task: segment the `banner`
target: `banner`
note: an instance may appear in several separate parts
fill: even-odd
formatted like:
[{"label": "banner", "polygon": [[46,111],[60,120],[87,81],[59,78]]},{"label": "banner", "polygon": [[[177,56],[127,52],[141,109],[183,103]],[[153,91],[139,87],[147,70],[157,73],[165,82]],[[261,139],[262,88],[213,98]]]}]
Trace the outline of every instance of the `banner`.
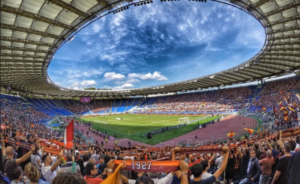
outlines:
[{"label": "banner", "polygon": [[[139,172],[171,172],[179,170],[179,165],[180,161],[125,161],[126,163],[126,167],[125,169],[127,170]],[[118,165],[122,163],[124,161],[120,160],[115,160],[115,164]]]}]

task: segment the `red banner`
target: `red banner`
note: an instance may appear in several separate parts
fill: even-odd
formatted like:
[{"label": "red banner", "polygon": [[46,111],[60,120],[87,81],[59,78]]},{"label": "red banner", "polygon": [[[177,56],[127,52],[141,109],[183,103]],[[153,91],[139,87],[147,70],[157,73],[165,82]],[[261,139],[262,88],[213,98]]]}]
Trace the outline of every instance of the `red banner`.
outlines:
[{"label": "red banner", "polygon": [[[178,161],[125,161],[126,163],[126,168],[124,169],[139,172],[171,172],[175,171],[179,169],[178,167],[180,162]],[[122,163],[123,162],[125,162],[121,160],[115,160],[115,164],[118,165]]]}]

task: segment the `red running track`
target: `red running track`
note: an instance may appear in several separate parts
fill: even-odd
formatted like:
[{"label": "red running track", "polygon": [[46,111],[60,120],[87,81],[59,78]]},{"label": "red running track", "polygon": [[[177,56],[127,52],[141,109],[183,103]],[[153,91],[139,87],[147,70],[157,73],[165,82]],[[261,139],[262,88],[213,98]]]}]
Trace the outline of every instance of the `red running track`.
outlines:
[{"label": "red running track", "polygon": [[[204,128],[193,131],[187,134],[181,136],[162,143],[157,144],[154,146],[158,147],[162,147],[168,145],[173,145],[177,144],[181,142],[190,143],[197,142],[202,143],[206,141],[216,140],[220,140],[228,138],[227,134],[232,131],[234,131],[237,137],[243,134],[247,133],[247,131],[243,129],[246,128],[254,129],[257,125],[257,121],[254,119],[248,117],[240,116],[235,116],[231,115],[218,122],[209,125]],[[194,137],[197,136],[197,139]]]}]

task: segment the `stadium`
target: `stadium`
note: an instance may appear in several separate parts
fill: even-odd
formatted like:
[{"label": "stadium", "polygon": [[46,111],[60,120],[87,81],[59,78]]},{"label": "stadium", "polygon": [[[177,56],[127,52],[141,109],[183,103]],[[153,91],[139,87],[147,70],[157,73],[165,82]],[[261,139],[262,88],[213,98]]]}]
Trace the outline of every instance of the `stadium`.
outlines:
[{"label": "stadium", "polygon": [[[97,29],[112,29],[116,25],[104,23],[112,16],[116,16],[135,8],[146,7],[170,6],[165,4],[177,4],[180,0],[139,0],[1,0],[1,67],[0,71],[1,103],[1,134],[0,183],[104,183],[161,183],[165,184],[178,183],[234,183],[299,184],[300,139],[300,1],[292,0],[198,0],[180,1],[181,5],[195,3],[206,8],[217,4],[223,7],[230,7],[229,11],[237,11],[254,20],[263,28],[264,40],[259,37],[259,41],[264,44],[253,55],[239,50],[231,54],[252,55],[246,60],[241,60],[232,67],[229,61],[221,63],[221,69],[213,73],[192,70],[195,64],[186,69],[178,67],[176,80],[169,80],[159,72],[150,73],[143,75],[139,73],[128,73],[128,80],[113,88],[101,86],[98,90],[92,85],[84,89],[76,87],[70,88],[60,82],[68,79],[63,76],[58,80],[52,81],[54,75],[60,76],[59,70],[56,74],[48,69],[63,55],[68,55],[65,48],[73,49],[75,58],[82,47],[76,49],[72,44],[83,35],[89,35],[92,26],[103,20],[103,27]],[[84,81],[80,85],[90,82],[82,77],[97,75],[104,73],[92,65],[86,73],[82,72],[76,77]],[[106,76],[125,78],[125,75],[107,71],[103,77],[105,82],[112,82]],[[134,88],[128,81],[144,83],[141,87]],[[152,68],[148,65],[140,65],[135,63],[137,68]],[[131,58],[136,57],[136,52],[145,52],[138,50],[129,54]],[[102,58],[109,58],[109,62],[115,62],[109,56],[102,54]],[[126,70],[122,64],[112,65]],[[79,61],[83,69],[87,62]],[[148,82],[156,77],[158,83]],[[228,52],[232,48],[228,46],[223,52]],[[150,47],[144,50],[154,50],[159,48]],[[214,52],[220,49],[209,47]],[[180,54],[179,50],[171,55]],[[211,60],[211,69],[215,66]],[[172,57],[169,62],[177,60]],[[161,40],[166,40],[163,35]],[[138,60],[143,61],[146,57]]]}]

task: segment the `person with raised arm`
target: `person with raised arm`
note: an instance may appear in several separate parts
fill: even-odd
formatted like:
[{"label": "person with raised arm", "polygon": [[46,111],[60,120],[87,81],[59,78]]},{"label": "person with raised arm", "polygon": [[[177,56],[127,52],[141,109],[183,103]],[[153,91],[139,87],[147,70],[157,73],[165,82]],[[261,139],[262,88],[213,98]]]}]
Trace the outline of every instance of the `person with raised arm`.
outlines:
[{"label": "person with raised arm", "polygon": [[12,179],[12,171],[18,166],[22,163],[28,160],[32,154],[35,150],[35,146],[33,143],[30,147],[30,148],[29,152],[28,152],[20,158],[16,159],[14,159],[14,152],[13,147],[9,146],[5,148],[5,151],[4,158],[6,153],[6,157],[3,162],[4,173],[8,176],[11,181]]},{"label": "person with raised arm", "polygon": [[202,179],[201,176],[203,172],[203,168],[201,164],[195,164],[191,167],[191,171],[194,176],[194,179],[189,183],[194,184],[213,184],[216,180],[216,179],[220,177],[223,173],[227,165],[229,155],[229,151],[228,147],[224,146],[222,148],[223,153],[224,152],[225,152],[223,161],[221,165],[217,171],[210,177],[206,179]]},{"label": "person with raised arm", "polygon": [[51,184],[54,178],[56,177],[57,173],[57,168],[59,171],[59,166],[61,163],[61,158],[63,154],[63,149],[62,149],[57,157],[57,160],[53,165],[51,156],[47,154],[45,155],[43,155],[42,160],[44,164],[44,165],[41,170],[43,175],[50,184]]}]

